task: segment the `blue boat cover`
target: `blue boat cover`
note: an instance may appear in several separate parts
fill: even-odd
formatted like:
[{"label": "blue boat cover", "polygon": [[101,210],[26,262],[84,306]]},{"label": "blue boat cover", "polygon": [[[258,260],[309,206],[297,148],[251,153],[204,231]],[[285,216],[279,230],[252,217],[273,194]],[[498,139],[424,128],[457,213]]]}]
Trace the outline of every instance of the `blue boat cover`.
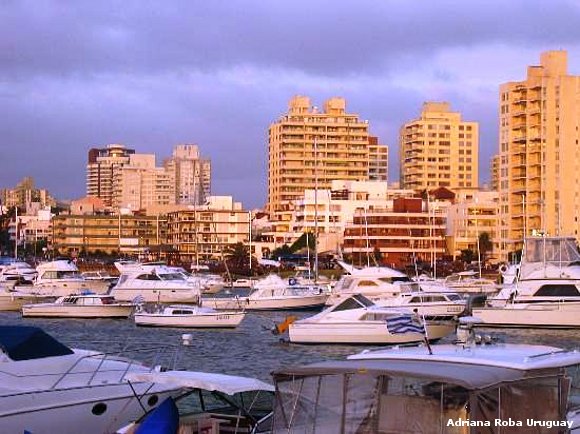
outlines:
[{"label": "blue boat cover", "polygon": [[175,403],[172,397],[168,397],[156,408],[143,419],[135,431],[135,434],[175,434],[178,432],[179,424],[179,412]]},{"label": "blue boat cover", "polygon": [[9,358],[15,361],[18,361],[73,354],[72,350],[49,335],[41,329],[37,327],[25,326],[0,326],[0,347]]}]

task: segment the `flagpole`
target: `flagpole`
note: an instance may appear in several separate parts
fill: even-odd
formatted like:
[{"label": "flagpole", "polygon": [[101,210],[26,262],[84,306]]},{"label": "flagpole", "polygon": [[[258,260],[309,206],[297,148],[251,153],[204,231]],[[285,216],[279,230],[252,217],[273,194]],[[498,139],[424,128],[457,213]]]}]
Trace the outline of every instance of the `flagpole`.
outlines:
[{"label": "flagpole", "polygon": [[[430,344],[428,336],[426,320],[425,321],[425,317],[423,314],[419,314],[423,325],[424,333],[424,341],[430,355],[434,354],[433,353]],[[413,311],[416,316],[419,316],[418,310],[416,307]]]}]

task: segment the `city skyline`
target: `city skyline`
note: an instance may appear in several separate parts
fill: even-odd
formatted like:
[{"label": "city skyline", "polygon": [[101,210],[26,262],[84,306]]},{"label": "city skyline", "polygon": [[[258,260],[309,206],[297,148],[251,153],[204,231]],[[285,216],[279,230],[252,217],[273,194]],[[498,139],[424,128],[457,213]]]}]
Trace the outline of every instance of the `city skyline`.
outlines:
[{"label": "city skyline", "polygon": [[524,80],[527,66],[537,64],[542,50],[567,49],[570,74],[580,74],[580,6],[570,1],[551,1],[549,10],[542,1],[441,2],[423,5],[419,11],[411,2],[357,2],[355,6],[340,2],[295,2],[284,4],[264,2],[191,3],[184,2],[142,7],[142,2],[123,2],[123,10],[111,2],[66,4],[57,1],[4,3],[0,8],[0,37],[3,45],[0,60],[0,162],[0,187],[12,187],[25,176],[33,176],[37,184],[62,200],[84,197],[87,149],[119,143],[143,153],[155,153],[159,161],[179,143],[195,143],[212,162],[212,195],[232,195],[247,208],[264,206],[267,198],[267,126],[287,110],[287,101],[296,94],[308,95],[316,105],[333,96],[345,97],[348,111],[370,121],[369,132],[390,148],[390,181],[398,179],[398,128],[419,115],[424,101],[446,101],[467,120],[480,122],[480,182],[489,180],[489,158],[498,151],[498,125],[499,87],[503,82]]}]

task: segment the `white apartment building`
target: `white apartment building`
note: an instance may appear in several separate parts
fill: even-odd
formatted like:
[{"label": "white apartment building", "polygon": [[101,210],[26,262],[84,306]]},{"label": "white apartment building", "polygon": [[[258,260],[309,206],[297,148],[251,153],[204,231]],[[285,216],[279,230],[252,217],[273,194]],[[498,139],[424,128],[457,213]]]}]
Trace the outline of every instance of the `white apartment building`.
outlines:
[{"label": "white apartment building", "polygon": [[165,171],[171,172],[175,181],[176,201],[177,204],[187,204],[195,205],[204,203],[211,193],[211,164],[210,160],[202,158],[198,146],[191,144],[181,144],[174,147],[172,156],[164,162]]},{"label": "white apartment building", "polygon": [[115,179],[114,188],[114,194],[115,200],[114,205],[118,208],[127,208],[133,210],[138,210],[143,209],[151,205],[168,205],[175,204],[176,199],[175,184],[173,173],[167,171],[162,167],[156,167],[155,154],[131,154],[128,162],[120,169]]}]

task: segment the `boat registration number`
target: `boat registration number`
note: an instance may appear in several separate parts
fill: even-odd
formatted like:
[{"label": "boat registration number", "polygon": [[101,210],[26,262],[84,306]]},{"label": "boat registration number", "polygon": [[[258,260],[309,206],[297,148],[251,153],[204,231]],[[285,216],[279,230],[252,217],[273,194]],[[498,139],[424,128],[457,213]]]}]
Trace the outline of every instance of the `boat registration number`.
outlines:
[{"label": "boat registration number", "polygon": [[448,307],[447,310],[449,312],[461,312],[463,309],[460,307]]},{"label": "boat registration number", "polygon": [[217,318],[219,320],[225,320],[230,319],[230,315],[225,315],[221,314],[223,315],[218,315]]}]

